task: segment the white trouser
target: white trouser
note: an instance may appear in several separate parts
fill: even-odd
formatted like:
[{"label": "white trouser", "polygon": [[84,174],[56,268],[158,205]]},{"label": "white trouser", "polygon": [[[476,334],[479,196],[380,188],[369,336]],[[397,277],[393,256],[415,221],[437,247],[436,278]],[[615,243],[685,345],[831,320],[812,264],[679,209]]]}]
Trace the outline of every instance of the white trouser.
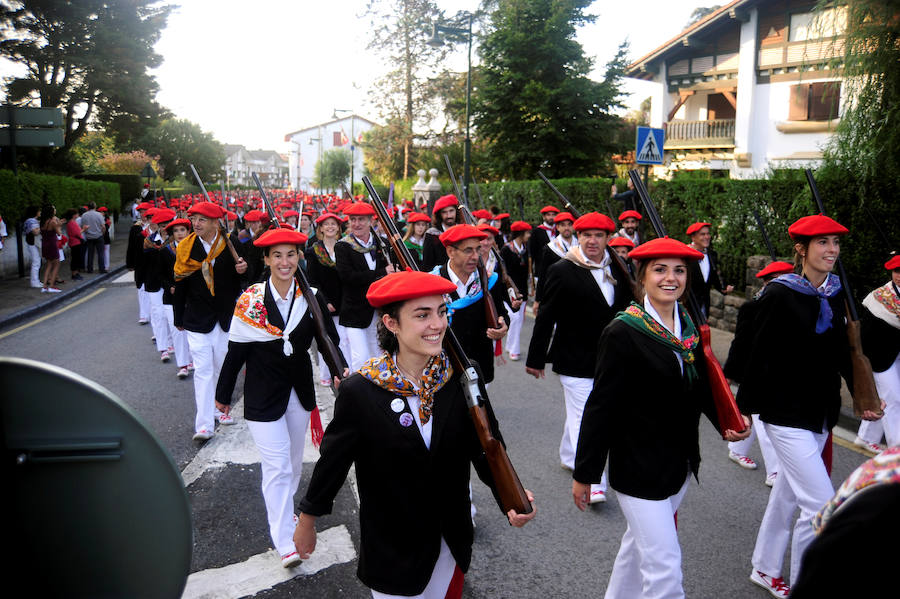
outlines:
[{"label": "white trouser", "polygon": [[190,350],[188,343],[186,331],[182,331],[177,329],[174,324],[174,313],[173,306],[168,304],[163,304],[163,307],[167,323],[171,332],[172,338],[172,345],[175,350],[175,358],[176,364],[179,368],[186,366],[192,362]]},{"label": "white trouser", "polygon": [[449,586],[456,568],[456,563],[449,548],[442,536],[441,539],[440,552],[436,562],[430,579],[426,587],[422,593],[413,596],[401,595],[392,595],[372,590],[373,599],[391,599],[395,598],[410,599],[445,599],[447,592]]},{"label": "white trouser", "polygon": [[728,447],[729,451],[737,454],[746,456],[752,446],[753,441],[758,438],[767,477],[779,471],[778,458],[774,450],[760,419],[757,413],[752,416],[752,424],[750,436],[743,440],[735,442],[729,442]]},{"label": "white trouser", "polygon": [[261,455],[262,482],[261,487],[266,508],[270,534],[275,548],[282,556],[296,551],[293,541],[294,529],[294,496],[298,489],[302,473],[305,436],[310,415],[301,405],[296,392],[292,389],[285,414],[273,422],[246,421],[254,441]]},{"label": "white trouser", "polygon": [[892,446],[900,444],[900,354],[886,371],[873,373],[878,394],[886,403],[884,415],[879,422],[882,422],[887,445]]},{"label": "white trouser", "polygon": [[349,345],[350,353],[350,371],[354,372],[360,368],[367,360],[380,354],[380,350],[377,343],[376,331],[377,313],[373,318],[372,322],[366,328],[345,327]]},{"label": "white trouser", "polygon": [[[563,436],[560,446],[560,458],[563,464],[573,469],[575,464],[575,456],[582,418],[585,405],[593,386],[593,379],[559,375],[560,381],[563,387],[566,409],[566,418]],[[591,491],[606,491],[607,487],[606,471],[604,470],[600,483],[591,485]]]},{"label": "white trouser", "polygon": [[142,284],[137,291],[139,306],[139,321],[149,321],[150,317],[150,301],[148,293],[144,290],[144,285]]},{"label": "white trouser", "polygon": [[875,421],[861,420],[857,435],[859,437],[871,443],[880,444],[884,433],[882,418]]},{"label": "white trouser", "polygon": [[104,264],[106,265],[106,269],[109,270],[110,268],[110,251],[111,245],[105,243],[104,248]]},{"label": "white trouser", "polygon": [[767,507],[760,526],[752,559],[753,568],[773,577],[782,576],[783,561],[791,533],[791,524],[795,511],[799,507],[800,513],[794,526],[791,547],[790,579],[792,585],[797,579],[802,556],[815,536],[811,523],[813,517],[835,493],[821,455],[828,433],[816,433],[803,429],[763,423],[780,461],[780,470],[769,496]]},{"label": "white trouser", "polygon": [[[340,339],[339,348],[346,361],[350,355],[350,347],[346,329],[345,327],[339,324],[339,316],[331,316]],[[328,381],[332,380],[336,373],[331,373],[324,360],[324,357],[320,351],[318,354],[318,360],[320,376],[328,372],[329,376]]]},{"label": "white trouser", "polygon": [[30,271],[30,283],[32,287],[43,286],[43,285],[40,279],[41,257],[41,251],[39,246],[40,242],[40,238],[36,236],[34,245],[25,244],[25,246],[28,250],[31,260]]},{"label": "white trouser", "polygon": [[605,595],[605,599],[661,599],[684,598],[682,581],[681,554],[675,520],[675,514],[687,490],[690,474],[680,490],[674,495],[662,500],[647,500],[617,492],[618,503],[627,521],[627,527],[622,539]]},{"label": "white trouser", "polygon": [[149,299],[150,307],[150,322],[155,340],[157,351],[161,352],[166,350],[172,346],[172,339],[165,313],[163,301],[163,292],[161,289],[156,292],[145,292]]},{"label": "white trouser", "polygon": [[508,332],[506,340],[507,348],[510,355],[516,355],[520,354],[521,346],[520,348],[521,331],[524,320],[526,305],[523,300],[518,312],[513,312],[512,307],[505,303],[510,319],[508,326]]},{"label": "white trouser", "polygon": [[214,431],[216,410],[215,405],[215,394],[218,377],[228,349],[228,335],[217,322],[213,329],[208,333],[202,333],[187,331],[188,342],[195,369],[193,379],[197,412],[195,422],[195,433],[204,429],[210,432]]}]

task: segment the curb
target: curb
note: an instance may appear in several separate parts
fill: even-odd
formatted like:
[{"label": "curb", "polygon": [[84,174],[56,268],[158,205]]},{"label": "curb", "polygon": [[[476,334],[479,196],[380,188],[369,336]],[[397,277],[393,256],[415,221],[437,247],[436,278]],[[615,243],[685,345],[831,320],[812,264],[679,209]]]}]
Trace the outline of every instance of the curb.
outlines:
[{"label": "curb", "polygon": [[126,265],[121,265],[96,278],[78,287],[59,294],[54,294],[53,297],[0,319],[0,330],[6,329],[22,320],[37,316],[67,301],[76,297],[110,279],[116,277],[126,270]]}]

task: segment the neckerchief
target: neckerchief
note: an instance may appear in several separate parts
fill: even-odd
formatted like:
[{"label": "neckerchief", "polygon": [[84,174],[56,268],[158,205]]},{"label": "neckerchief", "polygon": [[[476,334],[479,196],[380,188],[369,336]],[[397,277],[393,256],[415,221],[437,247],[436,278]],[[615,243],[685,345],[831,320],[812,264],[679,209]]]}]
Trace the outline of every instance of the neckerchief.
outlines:
[{"label": "neckerchief", "polygon": [[803,276],[793,273],[777,276],[772,282],[784,285],[797,292],[805,295],[819,297],[820,305],[815,330],[816,334],[821,334],[832,327],[832,310],[827,299],[836,295],[842,289],[839,277],[830,272],[826,279],[824,293]]},{"label": "neckerchief", "polygon": [[874,485],[885,484],[900,484],[900,447],[895,446],[886,450],[865,462],[850,475],[837,491],[833,498],[814,516],[812,524],[816,534],[820,533],[831,517],[849,500],[865,489]]},{"label": "neckerchief", "polygon": [[404,241],[404,245],[409,249],[416,252],[417,255],[420,260],[423,258],[423,245],[420,243],[416,243],[412,240],[412,236]]},{"label": "neckerchief", "polygon": [[366,361],[358,371],[361,375],[378,386],[392,393],[406,397],[416,395],[420,398],[419,415],[420,421],[424,426],[431,418],[434,395],[449,380],[453,373],[453,369],[445,352],[438,355],[431,357],[423,370],[418,389],[402,375],[389,354],[383,353]]},{"label": "neckerchief", "polygon": [[217,233],[216,237],[212,242],[210,250],[206,257],[201,261],[194,260],[190,256],[195,240],[199,241],[196,233],[189,234],[179,245],[176,252],[176,261],[174,268],[175,280],[179,281],[186,278],[198,270],[200,270],[210,294],[215,297],[213,270],[212,262],[224,249],[226,245],[221,235]]},{"label": "neckerchief", "polygon": [[[468,287],[466,295],[447,304],[448,308],[448,322],[452,323],[452,316],[455,310],[466,308],[481,299],[483,295],[480,282],[480,277],[476,276],[474,282]],[[499,277],[497,272],[492,272],[488,278],[488,286],[489,290],[493,288]],[[436,266],[430,274],[434,274],[438,276],[442,276],[440,270],[442,266]]]},{"label": "neckerchief", "polygon": [[602,270],[604,279],[614,286],[617,285],[617,281],[613,276],[611,272],[611,259],[608,252],[604,251],[603,260],[599,263],[593,262],[585,257],[580,246],[572,246],[566,253],[564,258],[580,267],[591,270]]},{"label": "neckerchief", "polygon": [[578,245],[577,237],[572,237],[570,245],[566,245],[565,239],[562,235],[558,235],[548,243],[548,247],[561,258],[565,258],[566,254],[571,247],[577,247]]},{"label": "neckerchief", "polygon": [[313,245],[313,251],[320,264],[327,267],[335,267],[335,261],[331,257],[322,241]]},{"label": "neckerchief", "polygon": [[340,241],[349,244],[357,253],[365,254],[376,251],[376,245],[371,237],[372,234],[370,232],[370,238],[372,241],[371,245],[367,247],[363,246],[352,234],[348,233],[338,241]]},{"label": "neckerchief", "polygon": [[[271,284],[268,281],[251,285],[238,299],[232,318],[229,334],[229,340],[239,343],[256,342],[266,342],[281,338],[283,342],[283,352],[285,356],[291,356],[294,350],[288,338],[307,311],[307,304],[299,285],[295,284],[293,299],[284,330],[282,330],[268,322],[267,310],[264,304],[266,286]],[[278,292],[272,289],[273,296]]]},{"label": "neckerchief", "polygon": [[695,364],[694,348],[699,344],[699,336],[687,312],[681,304],[677,304],[678,312],[683,324],[682,329],[682,336],[680,340],[654,318],[639,304],[632,302],[625,311],[617,313],[616,318],[671,350],[676,352],[682,357],[689,386],[698,377]]},{"label": "neckerchief", "polygon": [[872,314],[893,327],[900,329],[900,296],[899,298],[891,281],[883,286],[876,289],[866,296],[862,303]]},{"label": "neckerchief", "polygon": [[511,240],[504,245],[511,250],[515,255],[517,255],[521,263],[525,260],[527,252],[527,246],[523,245],[521,249],[517,249],[515,242]]}]

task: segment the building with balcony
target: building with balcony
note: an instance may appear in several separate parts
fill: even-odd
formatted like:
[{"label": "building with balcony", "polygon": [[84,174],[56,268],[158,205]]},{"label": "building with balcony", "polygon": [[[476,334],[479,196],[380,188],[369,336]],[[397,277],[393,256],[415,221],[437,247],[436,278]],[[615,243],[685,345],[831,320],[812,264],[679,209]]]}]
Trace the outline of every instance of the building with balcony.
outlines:
[{"label": "building with balcony", "polygon": [[286,188],[289,182],[288,177],[289,172],[288,157],[271,150],[248,150],[242,145],[225,144],[226,161],[224,167],[227,185],[238,185],[251,186],[255,184],[250,173],[256,172],[264,186],[278,188]]},{"label": "building with balcony", "polygon": [[843,55],[842,33],[846,22],[845,8],[837,7],[814,13],[814,0],[733,0],[628,66],[627,76],[657,83],[651,98],[651,126],[665,128],[664,166],[654,168],[655,174],[665,176],[676,170],[706,169],[727,171],[732,178],[760,177],[767,169],[816,166],[822,158],[822,149],[832,135],[845,101],[838,59]]},{"label": "building with balcony", "polygon": [[295,190],[313,191],[312,183],[315,171],[315,165],[325,152],[337,148],[347,148],[351,153],[353,182],[359,182],[364,172],[364,149],[360,145],[363,139],[363,134],[377,125],[373,122],[356,114],[351,114],[342,118],[338,118],[285,134],[284,140],[292,144],[289,157],[290,169],[290,182]]}]

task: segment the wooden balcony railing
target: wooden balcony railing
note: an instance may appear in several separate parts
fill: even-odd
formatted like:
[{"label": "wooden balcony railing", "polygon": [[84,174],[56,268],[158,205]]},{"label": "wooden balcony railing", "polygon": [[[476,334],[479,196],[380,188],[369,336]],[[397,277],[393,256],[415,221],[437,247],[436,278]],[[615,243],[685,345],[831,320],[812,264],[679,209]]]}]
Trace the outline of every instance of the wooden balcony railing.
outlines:
[{"label": "wooden balcony railing", "polygon": [[665,149],[696,148],[721,148],[734,146],[735,119],[716,119],[696,121],[677,120],[669,121],[666,125]]}]

